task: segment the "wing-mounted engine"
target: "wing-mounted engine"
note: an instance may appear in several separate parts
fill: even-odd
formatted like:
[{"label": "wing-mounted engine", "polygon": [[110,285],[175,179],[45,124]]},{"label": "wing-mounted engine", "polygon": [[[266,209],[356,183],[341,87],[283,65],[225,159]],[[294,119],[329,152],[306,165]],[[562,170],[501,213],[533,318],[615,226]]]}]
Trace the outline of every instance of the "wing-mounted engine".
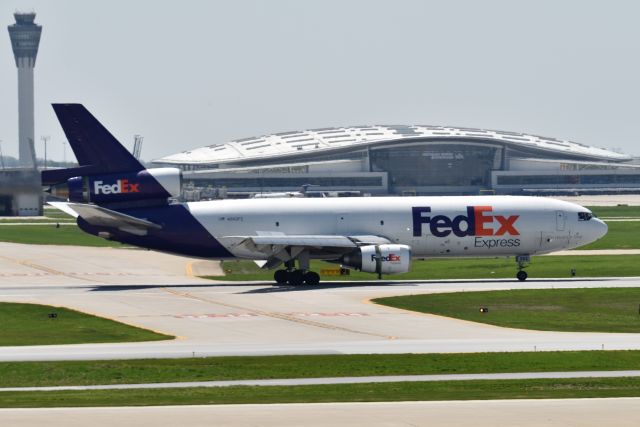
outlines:
[{"label": "wing-mounted engine", "polygon": [[408,245],[390,244],[382,244],[378,245],[369,245],[361,246],[355,250],[343,256],[341,260],[341,264],[365,272],[381,274],[391,274],[404,273],[409,271],[411,266],[411,249]]},{"label": "wing-mounted engine", "polygon": [[181,184],[182,178],[180,170],[176,168],[156,168],[154,169],[146,169],[136,172],[128,172],[109,174],[99,174],[73,177],[67,180],[69,201],[79,203],[94,203],[99,204],[103,203],[124,202],[155,199],[166,199],[170,197],[179,197],[181,192]]}]

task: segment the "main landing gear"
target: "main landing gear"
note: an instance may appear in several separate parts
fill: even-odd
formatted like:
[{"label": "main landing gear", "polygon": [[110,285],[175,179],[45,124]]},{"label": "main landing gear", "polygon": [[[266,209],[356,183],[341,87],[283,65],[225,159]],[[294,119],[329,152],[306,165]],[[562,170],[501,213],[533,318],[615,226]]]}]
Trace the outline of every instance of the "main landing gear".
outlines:
[{"label": "main landing gear", "polygon": [[530,256],[528,255],[519,255],[515,257],[516,261],[518,264],[518,271],[516,277],[519,281],[524,281],[527,279],[528,275],[526,271],[524,271],[524,269],[530,262]]},{"label": "main landing gear", "polygon": [[320,277],[318,273],[311,271],[305,271],[297,269],[292,271],[284,270],[277,270],[274,274],[274,280],[279,284],[287,284],[293,286],[298,286],[307,285],[314,286],[320,284]]},{"label": "main landing gear", "polygon": [[274,274],[274,280],[279,284],[287,284],[291,286],[300,286],[305,285],[314,286],[320,284],[320,277],[318,273],[309,270],[309,256],[303,253],[298,257],[299,269],[295,269],[295,260],[288,260],[285,264],[286,269],[277,270]]}]

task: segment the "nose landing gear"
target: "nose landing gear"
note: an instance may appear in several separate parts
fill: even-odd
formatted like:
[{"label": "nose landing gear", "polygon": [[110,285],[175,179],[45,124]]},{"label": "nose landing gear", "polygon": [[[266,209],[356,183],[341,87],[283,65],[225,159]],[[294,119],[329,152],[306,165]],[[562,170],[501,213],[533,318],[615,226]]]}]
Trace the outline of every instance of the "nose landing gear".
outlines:
[{"label": "nose landing gear", "polygon": [[528,275],[526,271],[524,271],[524,269],[530,262],[530,256],[528,255],[516,255],[515,259],[518,265],[518,271],[516,275],[516,278],[520,281],[524,281],[527,279]]}]

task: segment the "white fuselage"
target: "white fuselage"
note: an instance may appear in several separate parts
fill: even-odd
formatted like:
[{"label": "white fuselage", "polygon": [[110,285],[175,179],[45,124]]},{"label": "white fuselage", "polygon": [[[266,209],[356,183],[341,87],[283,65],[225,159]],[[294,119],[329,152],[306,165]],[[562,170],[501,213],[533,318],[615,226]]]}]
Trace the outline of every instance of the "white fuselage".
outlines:
[{"label": "white fuselage", "polygon": [[596,240],[606,234],[607,226],[599,219],[590,217],[590,210],[575,204],[542,197],[508,196],[444,196],[440,197],[375,197],[230,200],[188,203],[187,207],[197,220],[236,257],[260,260],[263,255],[237,243],[247,236],[266,235],[305,235],[380,236],[394,243],[411,246],[412,257],[437,257],[534,255],[578,247]]}]

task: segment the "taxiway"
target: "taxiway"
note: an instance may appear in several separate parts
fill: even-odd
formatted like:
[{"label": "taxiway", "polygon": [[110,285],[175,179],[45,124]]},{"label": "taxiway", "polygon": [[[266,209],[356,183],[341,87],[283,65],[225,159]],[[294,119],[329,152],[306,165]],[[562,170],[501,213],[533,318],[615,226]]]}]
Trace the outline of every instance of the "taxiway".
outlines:
[{"label": "taxiway", "polygon": [[176,336],[176,340],[142,343],[9,347],[0,348],[0,360],[53,360],[181,357],[225,355],[397,353],[640,349],[638,334],[574,333],[530,331],[504,328],[394,309],[370,303],[371,298],[405,294],[523,288],[600,287],[605,286],[640,286],[640,278],[580,279],[573,280],[535,279],[523,283],[512,280],[402,282],[329,282],[317,287],[278,287],[268,283],[236,283],[195,278],[194,270],[211,274],[219,264],[134,249],[89,248],[25,245],[1,243],[0,251],[0,300],[60,305]]}]

